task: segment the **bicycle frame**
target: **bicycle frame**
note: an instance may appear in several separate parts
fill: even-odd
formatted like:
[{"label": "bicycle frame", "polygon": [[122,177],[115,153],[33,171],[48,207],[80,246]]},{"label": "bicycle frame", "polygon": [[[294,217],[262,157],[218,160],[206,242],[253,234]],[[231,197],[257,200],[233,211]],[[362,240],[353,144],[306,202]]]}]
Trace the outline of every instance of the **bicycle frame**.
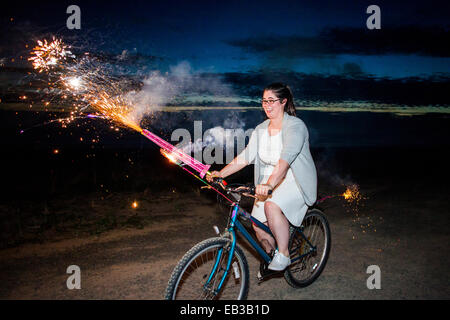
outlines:
[{"label": "bicycle frame", "polygon": [[[239,231],[250,244],[258,253],[263,258],[266,263],[270,263],[271,258],[252,236],[250,234],[237,218],[240,214],[251,220],[252,223],[266,232],[273,237],[273,235],[268,227],[257,219],[253,217],[247,212],[241,208],[238,203],[233,203],[231,218],[227,231],[231,236],[231,246],[226,267],[222,276],[222,278],[215,292],[216,295],[220,290],[227,276],[230,269],[231,263],[234,253],[236,242],[236,233],[235,228]],[[223,252],[223,247],[218,252],[215,263],[205,284],[204,285],[204,289],[208,286],[213,276],[216,272]],[[291,260],[291,263],[303,258],[316,250],[316,249],[304,235],[301,230],[297,229],[296,230],[306,242],[309,246],[310,250],[296,258]],[[291,253],[295,251],[291,249]]]}]

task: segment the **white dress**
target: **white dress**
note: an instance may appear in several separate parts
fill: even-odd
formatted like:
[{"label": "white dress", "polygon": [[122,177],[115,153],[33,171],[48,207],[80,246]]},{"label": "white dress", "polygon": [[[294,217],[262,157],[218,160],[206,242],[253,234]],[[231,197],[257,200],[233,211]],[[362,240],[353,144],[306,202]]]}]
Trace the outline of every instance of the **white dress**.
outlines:
[{"label": "white dress", "polygon": [[[275,188],[270,196],[265,200],[273,202],[279,206],[290,223],[295,226],[300,226],[308,208],[303,198],[302,193],[297,184],[291,168],[289,168],[285,177],[281,183]],[[282,137],[281,130],[276,135],[270,136],[268,130],[265,130],[261,137],[258,150],[258,155],[261,161],[260,174],[262,177],[261,185],[267,182],[279,160],[282,148]],[[257,201],[256,199],[252,211],[252,216],[262,222],[266,222],[267,220],[264,210],[264,201]]]}]

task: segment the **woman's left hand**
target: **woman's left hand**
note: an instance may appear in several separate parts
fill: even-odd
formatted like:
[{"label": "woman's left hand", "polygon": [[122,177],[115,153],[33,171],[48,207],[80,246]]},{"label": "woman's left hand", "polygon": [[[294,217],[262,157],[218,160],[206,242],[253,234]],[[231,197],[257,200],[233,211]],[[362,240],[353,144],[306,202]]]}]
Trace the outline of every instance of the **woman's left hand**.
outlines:
[{"label": "woman's left hand", "polygon": [[259,184],[261,185],[257,185],[255,189],[255,195],[259,197],[267,197],[269,194],[269,190],[273,190],[273,187],[269,184]]}]

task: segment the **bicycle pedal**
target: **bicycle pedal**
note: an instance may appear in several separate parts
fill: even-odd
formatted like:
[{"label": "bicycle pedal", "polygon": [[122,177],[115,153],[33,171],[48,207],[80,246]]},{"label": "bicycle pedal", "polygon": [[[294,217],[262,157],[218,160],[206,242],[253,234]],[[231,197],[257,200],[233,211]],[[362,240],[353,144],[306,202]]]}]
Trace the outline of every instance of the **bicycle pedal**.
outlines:
[{"label": "bicycle pedal", "polygon": [[280,273],[280,271],[276,271],[268,269],[268,265],[264,263],[261,263],[259,273],[258,271],[257,278],[259,282],[260,283],[264,281],[264,280],[273,275],[276,274]]},{"label": "bicycle pedal", "polygon": [[258,271],[257,277],[258,283],[257,281],[257,285],[260,285],[263,281],[264,279],[261,275],[260,271]]}]

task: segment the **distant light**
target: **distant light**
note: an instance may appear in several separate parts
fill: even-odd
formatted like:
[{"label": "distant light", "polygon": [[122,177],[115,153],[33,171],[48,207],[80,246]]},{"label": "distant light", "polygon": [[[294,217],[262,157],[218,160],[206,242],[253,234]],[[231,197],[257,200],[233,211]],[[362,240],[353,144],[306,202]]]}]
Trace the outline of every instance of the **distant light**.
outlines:
[{"label": "distant light", "polygon": [[58,154],[59,152],[59,150],[58,149],[54,149],[53,152],[54,154]]},{"label": "distant light", "polygon": [[135,209],[139,206],[138,205],[137,201],[134,201],[132,204],[132,208]]}]

